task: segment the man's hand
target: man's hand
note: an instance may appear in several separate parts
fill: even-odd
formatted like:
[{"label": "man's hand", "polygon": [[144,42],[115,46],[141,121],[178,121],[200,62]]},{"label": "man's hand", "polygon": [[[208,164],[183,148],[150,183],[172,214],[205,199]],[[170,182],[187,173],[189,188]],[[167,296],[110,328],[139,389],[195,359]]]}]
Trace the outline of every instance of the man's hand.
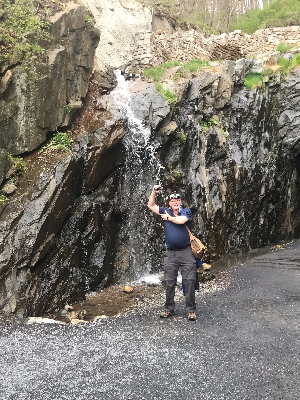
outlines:
[{"label": "man's hand", "polygon": [[171,216],[167,211],[163,214],[160,214],[162,219],[165,221],[167,220],[167,218]]},{"label": "man's hand", "polygon": [[157,194],[161,192],[162,191],[162,187],[160,185],[156,185],[153,187],[153,191]]}]

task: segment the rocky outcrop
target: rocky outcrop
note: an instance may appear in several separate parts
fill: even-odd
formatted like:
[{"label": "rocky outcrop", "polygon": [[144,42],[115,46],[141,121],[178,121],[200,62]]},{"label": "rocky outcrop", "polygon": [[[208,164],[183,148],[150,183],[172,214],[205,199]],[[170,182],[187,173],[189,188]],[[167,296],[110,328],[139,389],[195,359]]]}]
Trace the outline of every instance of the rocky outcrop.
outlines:
[{"label": "rocky outcrop", "polygon": [[64,158],[53,171],[41,176],[29,192],[9,203],[1,210],[1,271],[0,288],[1,308],[23,315],[40,315],[46,312],[58,312],[64,305],[84,298],[86,292],[98,289],[117,281],[125,282],[161,267],[161,255],[164,249],[163,228],[158,218],[145,209],[151,186],[159,181],[165,188],[163,197],[156,199],[159,204],[167,204],[167,194],[171,191],[180,191],[185,205],[192,209],[194,218],[193,231],[208,247],[206,259],[214,260],[224,254],[253,248],[299,234],[299,176],[300,142],[297,125],[299,114],[297,89],[300,77],[295,75],[284,81],[278,77],[266,83],[265,89],[259,88],[249,91],[244,88],[243,81],[248,71],[256,68],[254,60],[245,59],[213,65],[214,70],[200,73],[189,79],[183,78],[177,82],[178,104],[172,108],[155,89],[153,84],[141,81],[129,83],[130,100],[119,87],[109,95],[99,97],[100,83],[93,82],[89,100],[77,122],[76,128],[79,135],[74,145],[72,155]]},{"label": "rocky outcrop", "polygon": [[101,30],[101,38],[96,52],[97,62],[97,68],[101,71],[105,71],[111,68],[116,69],[130,61],[135,47],[134,36],[136,32],[143,31],[151,29],[152,14],[150,10],[137,1],[133,0],[85,0],[84,2],[91,11],[96,21],[96,26]]},{"label": "rocky outcrop", "polygon": [[57,14],[51,18],[50,27],[51,43],[45,43],[47,50],[44,61],[36,64],[32,63],[32,68],[36,68],[33,82],[21,65],[11,66],[2,77],[0,87],[0,118],[1,122],[0,137],[0,148],[15,155],[30,151],[38,147],[46,138],[47,132],[54,131],[58,128],[69,123],[71,110],[79,103],[86,94],[89,80],[93,67],[95,50],[99,39],[99,31],[87,22],[85,7],[73,3],[69,3],[66,11]]}]

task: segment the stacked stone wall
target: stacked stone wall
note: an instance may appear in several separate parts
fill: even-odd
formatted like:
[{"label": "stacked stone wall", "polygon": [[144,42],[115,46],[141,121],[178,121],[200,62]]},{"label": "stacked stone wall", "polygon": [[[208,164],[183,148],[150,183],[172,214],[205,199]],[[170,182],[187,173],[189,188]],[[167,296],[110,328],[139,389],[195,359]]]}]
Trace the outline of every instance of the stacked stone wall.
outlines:
[{"label": "stacked stone wall", "polygon": [[261,29],[250,35],[238,30],[227,34],[223,34],[219,36],[212,35],[206,38],[200,33],[194,30],[183,32],[177,32],[171,35],[167,35],[161,30],[154,33],[150,31],[138,32],[135,38],[136,48],[133,55],[132,66],[138,68],[155,67],[168,60],[177,60],[183,62],[193,59],[211,60],[222,59],[236,60],[244,57],[262,55],[260,54],[271,55],[276,49],[278,44],[283,43],[297,44],[300,40],[300,26],[291,26],[268,29]]}]

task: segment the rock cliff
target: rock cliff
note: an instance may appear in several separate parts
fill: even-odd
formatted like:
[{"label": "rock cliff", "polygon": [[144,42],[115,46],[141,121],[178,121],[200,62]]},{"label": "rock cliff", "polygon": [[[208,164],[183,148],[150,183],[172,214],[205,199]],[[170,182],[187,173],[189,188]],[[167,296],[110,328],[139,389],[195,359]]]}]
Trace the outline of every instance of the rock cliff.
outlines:
[{"label": "rock cliff", "polygon": [[56,14],[50,19],[50,42],[45,44],[46,51],[44,59],[35,66],[36,70],[34,82],[30,82],[26,72],[21,65],[11,65],[5,72],[1,78],[0,111],[1,128],[0,133],[0,147],[15,155],[33,150],[46,140],[47,132],[56,131],[57,128],[68,124],[70,116],[67,106],[77,106],[86,95],[89,80],[93,67],[95,50],[99,40],[99,31],[86,20],[86,11],[84,7],[74,3],[69,3],[66,10]]},{"label": "rock cliff", "polygon": [[[59,312],[65,304],[82,299],[88,291],[100,289],[114,282],[125,282],[161,268],[161,255],[164,248],[163,227],[160,220],[145,208],[152,186],[159,182],[166,188],[157,203],[167,205],[167,194],[176,190],[182,194],[184,205],[191,208],[193,213],[193,231],[208,247],[206,258],[212,261],[226,253],[243,251],[299,235],[299,175],[300,171],[299,94],[300,76],[297,68],[286,77],[277,70],[264,77],[258,86],[249,91],[244,85],[246,73],[261,71],[264,61],[263,57],[215,62],[185,76],[178,73],[178,67],[169,68],[161,86],[177,95],[172,105],[156,89],[154,83],[129,74],[124,65],[116,76],[110,70],[127,62],[142,50],[149,66],[152,55],[156,57],[169,40],[162,37],[153,39],[155,54],[146,46],[153,33],[147,31],[150,22],[148,11],[128,0],[105,3],[99,0],[91,5],[99,15],[114,15],[122,4],[119,15],[138,12],[133,18],[144,15],[138,26],[144,28],[142,43],[132,42],[134,28],[129,32],[123,54],[119,50],[126,42],[119,41],[111,55],[111,59],[107,58],[111,44],[103,42],[97,50],[99,68],[88,83],[93,65],[93,57],[99,34],[86,20],[84,7],[72,4],[67,12],[55,16],[52,21],[52,36],[61,39],[50,47],[34,92],[27,86],[19,66],[7,71],[1,82],[4,127],[0,134],[1,145],[6,151],[0,149],[0,177],[4,177],[9,167],[7,151],[17,154],[34,149],[44,141],[46,133],[70,122],[65,105],[83,103],[71,128],[72,148],[70,152],[34,153],[24,157],[28,170],[20,179],[18,192],[0,207],[0,308],[21,315],[39,315],[49,312]],[[174,36],[194,43],[193,32]],[[106,27],[103,21],[99,25],[106,42],[114,30],[105,33]],[[184,53],[178,41],[172,40],[179,58]],[[232,49],[223,37],[222,49]]]}]

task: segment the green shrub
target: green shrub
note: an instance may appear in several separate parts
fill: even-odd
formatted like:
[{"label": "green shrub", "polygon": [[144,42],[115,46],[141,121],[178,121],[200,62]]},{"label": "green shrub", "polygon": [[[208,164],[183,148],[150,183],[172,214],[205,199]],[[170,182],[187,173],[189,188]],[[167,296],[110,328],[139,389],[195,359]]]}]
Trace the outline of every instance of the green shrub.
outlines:
[{"label": "green shrub", "polygon": [[291,67],[294,68],[296,66],[300,64],[300,53],[297,53],[293,58],[291,61]]},{"label": "green shrub", "polygon": [[194,59],[185,63],[184,64],[184,68],[189,71],[192,72],[198,71],[204,67],[210,66],[208,61],[203,61],[198,59]]},{"label": "green shrub", "polygon": [[246,76],[244,81],[244,85],[246,88],[246,89],[250,90],[254,89],[258,85],[260,81],[263,83],[263,77],[261,73],[251,72],[249,72]]},{"label": "green shrub", "polygon": [[295,25],[299,25],[300,15],[300,4],[299,0],[274,0],[268,4],[264,4],[263,9],[255,9],[248,12],[234,23],[230,25],[230,30],[240,29],[249,34],[253,33],[259,29],[266,28]]},{"label": "green shrub", "polygon": [[14,175],[19,175],[26,172],[27,170],[24,159],[21,157],[15,157],[8,153],[8,156],[11,162],[13,170],[14,170]]},{"label": "green shrub", "polygon": [[68,112],[66,113],[71,113],[74,109],[74,107],[70,104],[69,103],[65,105],[65,110]]},{"label": "green shrub", "polygon": [[293,44],[281,43],[277,46],[277,51],[279,51],[283,53],[287,52],[292,48],[295,46]]},{"label": "green shrub", "polygon": [[54,149],[66,151],[69,151],[71,146],[71,140],[67,132],[57,132],[48,145],[41,148],[40,152],[42,152],[49,149]]},{"label": "green shrub", "polygon": [[161,67],[166,68],[171,68],[177,66],[181,66],[181,65],[178,61],[174,60],[169,60],[171,61],[168,61],[162,64]]},{"label": "green shrub", "polygon": [[2,206],[7,201],[7,197],[3,194],[0,194],[0,206]]},{"label": "green shrub", "polygon": [[0,29],[0,64],[7,64],[21,62],[26,66],[29,74],[34,72],[33,63],[30,58],[34,56],[37,61],[45,50],[38,44],[49,39],[49,34],[46,29],[50,25],[42,18],[46,19],[46,11],[39,19],[36,15],[36,3],[32,0],[0,0],[0,14],[1,18]]},{"label": "green shrub", "polygon": [[288,73],[291,69],[291,61],[287,59],[285,59],[281,57],[278,61],[278,65],[280,66],[280,71],[283,77],[286,77]]},{"label": "green shrub", "polygon": [[154,82],[158,82],[161,81],[161,80],[164,75],[165,69],[162,67],[160,66],[156,68],[150,68],[143,71],[143,75],[148,78],[152,79]]},{"label": "green shrub", "polygon": [[169,90],[165,90],[161,84],[157,83],[156,82],[155,88],[156,86],[156,89],[170,104],[175,103],[177,102],[176,95],[172,92]]}]

